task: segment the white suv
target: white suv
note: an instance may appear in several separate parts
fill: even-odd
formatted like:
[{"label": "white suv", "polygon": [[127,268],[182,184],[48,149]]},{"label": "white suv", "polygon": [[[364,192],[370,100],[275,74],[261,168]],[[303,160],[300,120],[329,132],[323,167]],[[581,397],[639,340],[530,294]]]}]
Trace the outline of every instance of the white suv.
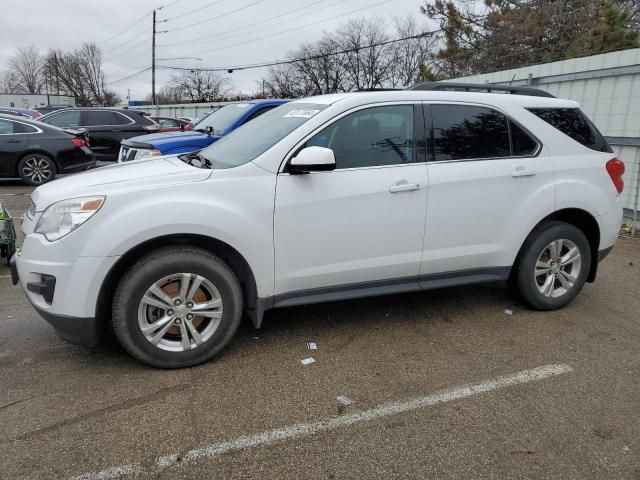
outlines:
[{"label": "white suv", "polygon": [[543,310],[560,308],[575,298],[586,281],[594,281],[598,263],[613,247],[621,222],[622,163],[614,157],[603,138],[574,102],[548,97],[531,90],[506,94],[419,90],[336,94],[303,99],[277,107],[195,155],[162,157],[103,168],[59,180],[35,189],[23,224],[24,246],[12,259],[14,283],[20,282],[34,308],[67,340],[94,345],[111,323],[119,341],[132,356],[150,365],[166,368],[194,365],[212,358],[232,339],[244,312],[259,328],[265,309],[498,280],[507,281],[530,307]]}]

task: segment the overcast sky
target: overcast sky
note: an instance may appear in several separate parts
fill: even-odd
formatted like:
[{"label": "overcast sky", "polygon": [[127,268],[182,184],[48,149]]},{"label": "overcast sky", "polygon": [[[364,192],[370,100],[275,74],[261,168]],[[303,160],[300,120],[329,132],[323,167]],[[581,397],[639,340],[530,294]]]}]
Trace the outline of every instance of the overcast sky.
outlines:
[{"label": "overcast sky", "polygon": [[[158,60],[159,65],[215,67],[258,63],[285,58],[287,52],[303,42],[318,39],[324,31],[331,31],[350,18],[365,16],[383,18],[390,22],[392,17],[410,13],[430,24],[419,10],[422,0],[155,0],[40,0],[12,1],[4,0],[0,17],[0,71],[5,70],[7,62],[17,46],[33,44],[44,53],[49,48],[74,49],[84,42],[96,42],[103,50],[107,82],[112,82],[150,67],[152,18],[150,11],[165,4],[157,13],[159,23],[157,29],[170,31],[157,35],[157,58],[197,57],[203,60],[190,59]],[[129,88],[133,99],[142,99],[150,91],[151,73],[146,72],[138,76],[108,85],[125,98]],[[256,69],[230,74],[236,90],[255,91],[257,82],[267,70]],[[172,72],[159,69],[157,73],[157,88],[167,81]]]}]

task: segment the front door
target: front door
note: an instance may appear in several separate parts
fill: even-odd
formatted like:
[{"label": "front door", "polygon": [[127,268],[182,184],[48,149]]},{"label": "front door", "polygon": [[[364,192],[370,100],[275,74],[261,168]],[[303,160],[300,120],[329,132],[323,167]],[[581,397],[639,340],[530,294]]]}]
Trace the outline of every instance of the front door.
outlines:
[{"label": "front door", "polygon": [[427,192],[427,180],[423,149],[417,147],[415,138],[422,138],[423,121],[420,105],[396,104],[363,108],[343,116],[310,138],[303,146],[320,146],[333,149],[336,159],[336,170],[329,172],[316,172],[303,175],[279,174],[277,181],[274,221],[276,294],[314,290],[328,287],[351,288],[364,283],[381,286],[412,282],[416,287],[423,245]]}]

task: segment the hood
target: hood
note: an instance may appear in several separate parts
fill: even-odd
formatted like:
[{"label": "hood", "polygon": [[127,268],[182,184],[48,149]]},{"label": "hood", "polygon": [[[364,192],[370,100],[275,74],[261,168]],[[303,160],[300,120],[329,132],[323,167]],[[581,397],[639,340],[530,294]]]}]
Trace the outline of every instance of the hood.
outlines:
[{"label": "hood", "polygon": [[52,181],[35,189],[32,195],[32,199],[36,206],[36,211],[40,212],[53,203],[61,200],[83,196],[116,194],[134,191],[138,191],[165,186],[203,181],[211,176],[212,170],[195,168],[186,164],[176,157],[172,156],[124,163],[98,168]]},{"label": "hood", "polygon": [[200,132],[192,131],[185,131],[183,132],[170,132],[145,135],[131,138],[122,142],[123,145],[138,147],[146,145],[164,152],[172,150],[176,148],[185,147],[193,147],[194,150],[203,148],[218,140],[221,136],[209,135]]}]

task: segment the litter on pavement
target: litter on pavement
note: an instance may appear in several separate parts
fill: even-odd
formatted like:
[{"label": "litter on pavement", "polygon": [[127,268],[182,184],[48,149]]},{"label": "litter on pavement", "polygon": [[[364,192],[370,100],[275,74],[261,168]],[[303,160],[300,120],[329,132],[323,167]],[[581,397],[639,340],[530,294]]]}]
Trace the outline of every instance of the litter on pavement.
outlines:
[{"label": "litter on pavement", "polygon": [[303,364],[301,365],[308,365],[314,363],[315,363],[315,359],[312,357],[308,357],[301,360],[299,361]]},{"label": "litter on pavement", "polygon": [[344,395],[339,395],[339,396],[335,398],[341,403],[346,406],[350,405],[353,403],[351,399],[350,399]]},{"label": "litter on pavement", "polygon": [[513,310],[509,309],[507,309],[503,312],[508,315],[512,315],[513,314]]},{"label": "litter on pavement", "polygon": [[309,350],[317,350],[317,346],[315,342],[307,342],[307,346]]}]

